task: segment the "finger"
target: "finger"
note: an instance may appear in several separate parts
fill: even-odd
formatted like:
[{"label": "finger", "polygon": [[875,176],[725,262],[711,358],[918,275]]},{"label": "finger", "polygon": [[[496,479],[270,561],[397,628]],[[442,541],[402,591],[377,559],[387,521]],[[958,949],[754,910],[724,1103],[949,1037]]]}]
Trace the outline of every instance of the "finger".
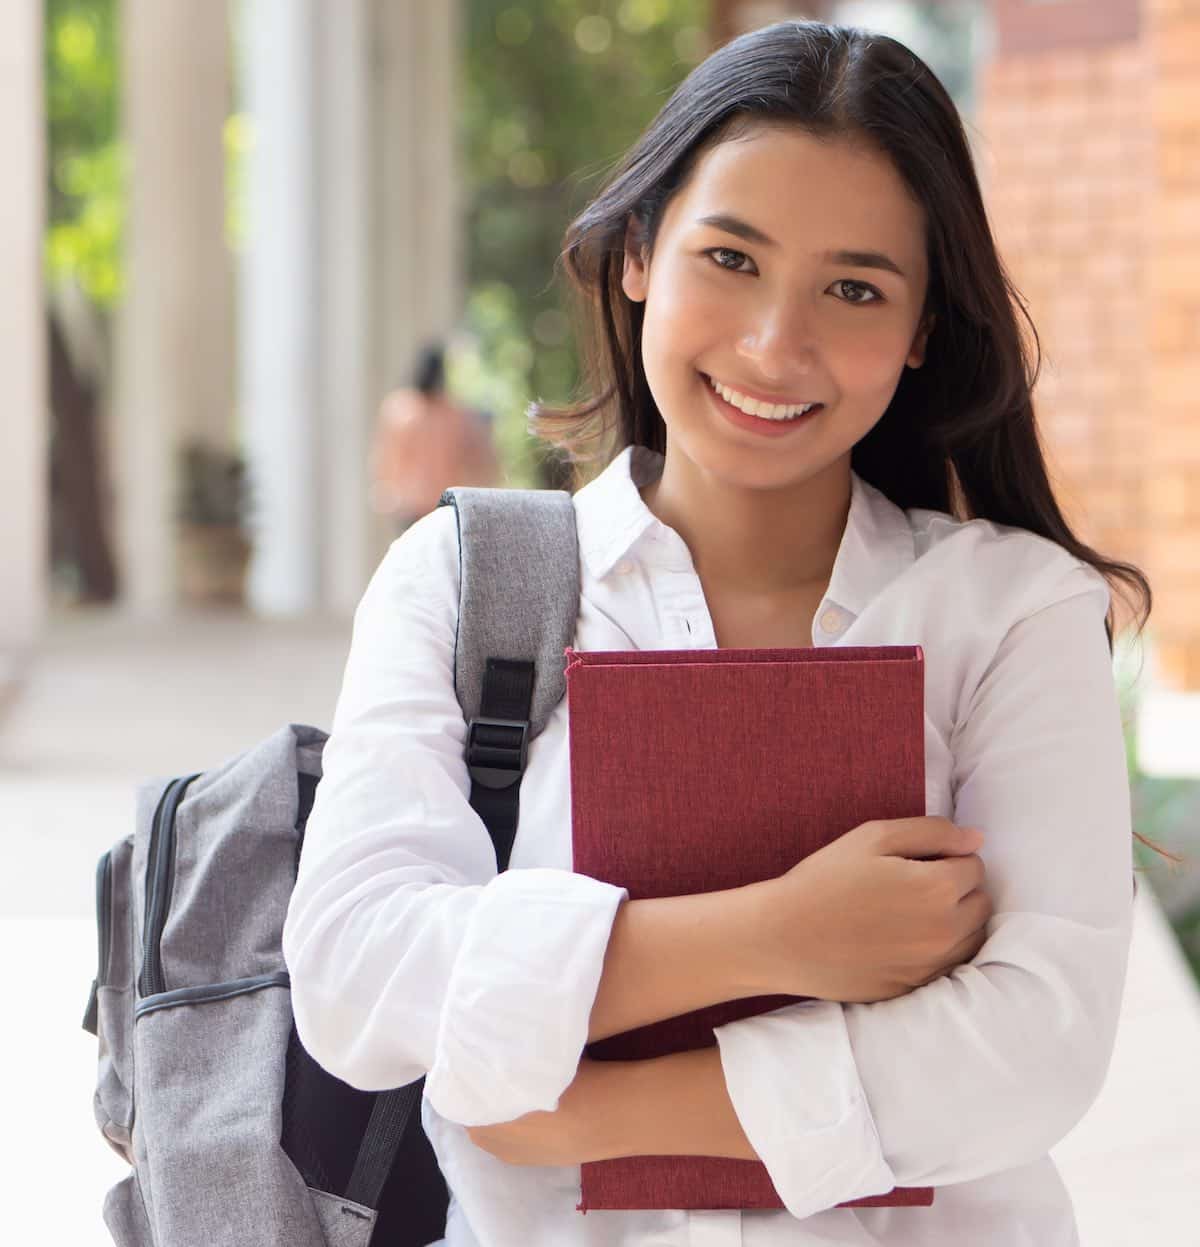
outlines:
[{"label": "finger", "polygon": [[886,854],[926,860],[940,857],[974,853],[983,845],[983,834],[977,829],[960,827],[947,818],[933,816],[906,819],[884,820],[878,825],[883,829],[880,835],[881,849]]},{"label": "finger", "polygon": [[923,868],[932,877],[937,877],[948,882],[957,898],[964,898],[981,887],[985,881],[986,871],[981,859],[976,855],[967,855],[940,859],[935,862],[924,864]]},{"label": "finger", "polygon": [[959,902],[958,908],[965,921],[977,929],[985,927],[992,917],[994,912],[993,902],[989,893],[981,886],[964,896]]},{"label": "finger", "polygon": [[921,982],[922,986],[948,974],[960,966],[970,963],[978,953],[986,941],[986,934],[977,930],[954,945],[941,959],[931,974]]},{"label": "finger", "polygon": [[957,956],[961,950],[974,943],[974,948],[971,955],[981,947],[988,937],[987,927],[993,911],[991,899],[983,889],[977,889],[959,901],[956,910],[956,918],[961,937],[950,954]]}]

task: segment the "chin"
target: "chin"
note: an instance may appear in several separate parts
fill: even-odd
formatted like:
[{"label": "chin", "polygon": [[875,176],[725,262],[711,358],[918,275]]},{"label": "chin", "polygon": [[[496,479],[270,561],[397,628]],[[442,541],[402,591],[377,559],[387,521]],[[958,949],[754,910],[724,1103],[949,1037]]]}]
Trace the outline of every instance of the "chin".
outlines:
[{"label": "chin", "polygon": [[771,492],[794,487],[810,479],[829,465],[823,463],[815,464],[791,456],[781,455],[766,457],[752,449],[748,454],[743,447],[716,446],[707,443],[697,455],[688,455],[700,475],[714,485],[751,492]]}]

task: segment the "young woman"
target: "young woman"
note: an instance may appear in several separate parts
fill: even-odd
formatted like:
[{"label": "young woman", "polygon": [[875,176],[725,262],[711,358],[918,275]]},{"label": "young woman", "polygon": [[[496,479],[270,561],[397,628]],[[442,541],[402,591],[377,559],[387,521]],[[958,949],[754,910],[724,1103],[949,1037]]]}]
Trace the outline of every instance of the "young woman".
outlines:
[{"label": "young woman", "polygon": [[[299,1033],[322,1065],[360,1088],[394,1087],[427,1075],[422,1116],[452,1194],[446,1242],[467,1245],[902,1244],[1065,1247],[1077,1241],[1069,1198],[1047,1153],[1084,1114],[1104,1082],[1121,1001],[1133,899],[1130,811],[1121,723],[1111,670],[1110,576],[1150,591],[1138,569],[1104,559],[1073,537],[1054,500],[1038,443],[1016,298],[995,251],[959,117],[931,71],[897,42],[857,30],[787,21],[730,42],[690,74],[568,234],[564,259],[594,321],[592,398],[567,411],[539,411],[538,427],[583,458],[590,440],[618,448],[602,472],[575,494],[583,592],[574,645],[578,650],[920,644],[925,650],[927,818],[867,823],[761,886],[666,900],[629,901],[623,890],[572,873],[565,704],[532,746],[511,870],[498,877],[489,836],[467,802],[463,719],[452,687],[459,559],[451,510],[429,514],[392,546],[363,598],[285,936]],[[761,1158],[787,1211],[577,1211],[580,1162],[645,1153]],[[581,1059],[585,1042],[714,1002],[779,991],[815,999],[719,1028],[717,1048],[648,1062],[602,1063]],[[837,1207],[860,1197],[923,1184],[938,1188],[932,1208]]]}]

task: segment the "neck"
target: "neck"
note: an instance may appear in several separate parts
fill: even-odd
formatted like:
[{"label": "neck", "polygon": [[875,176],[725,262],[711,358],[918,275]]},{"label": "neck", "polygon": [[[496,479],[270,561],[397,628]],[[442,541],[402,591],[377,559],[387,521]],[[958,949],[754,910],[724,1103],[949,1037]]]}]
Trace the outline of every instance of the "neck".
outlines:
[{"label": "neck", "polygon": [[828,584],[847,521],[852,490],[848,455],[814,477],[782,489],[752,489],[733,484],[707,473],[681,455],[672,455],[669,446],[661,478],[639,490],[647,506],[662,522],[677,530],[688,546],[700,579],[734,593],[759,594],[782,593]]}]

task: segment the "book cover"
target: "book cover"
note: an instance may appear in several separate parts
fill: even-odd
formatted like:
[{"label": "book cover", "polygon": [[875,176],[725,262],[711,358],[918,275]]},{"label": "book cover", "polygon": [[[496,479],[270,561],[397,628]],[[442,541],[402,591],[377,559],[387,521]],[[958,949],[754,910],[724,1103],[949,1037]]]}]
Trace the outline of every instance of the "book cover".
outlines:
[{"label": "book cover", "polygon": [[[919,645],[796,649],[591,652],[566,651],[574,870],[626,888],[633,900],[727,889],[779,876],[805,857],[866,820],[924,816],[924,667]],[[580,1209],[783,1208],[762,1162],[716,1157],[623,1157],[582,1165]],[[783,995],[733,1000],[591,1043],[586,1052],[595,1059],[634,1060],[715,1045],[714,1027],[806,999]],[[849,1202],[848,1206],[929,1205],[933,1188],[897,1188],[891,1192]]]}]

